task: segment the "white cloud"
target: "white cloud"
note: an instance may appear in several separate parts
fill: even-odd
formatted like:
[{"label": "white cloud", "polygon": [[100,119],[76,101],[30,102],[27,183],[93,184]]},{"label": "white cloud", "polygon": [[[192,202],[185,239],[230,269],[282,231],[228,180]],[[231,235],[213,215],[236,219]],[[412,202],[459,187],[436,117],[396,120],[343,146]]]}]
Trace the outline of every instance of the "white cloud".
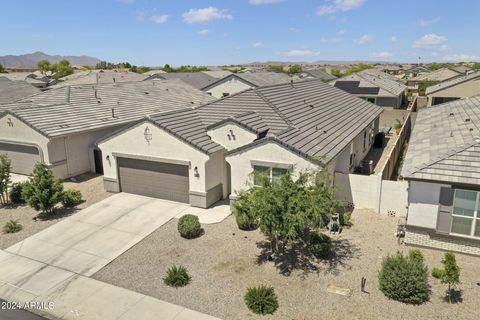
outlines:
[{"label": "white cloud", "polygon": [[285,0],[250,0],[249,3],[253,5],[272,4],[277,3],[284,1]]},{"label": "white cloud", "polygon": [[291,27],[290,26],[289,31],[298,33],[299,31],[300,33],[301,29],[293,27]]},{"label": "white cloud", "polygon": [[203,36],[210,34],[208,33],[210,32],[209,29],[203,29],[199,31],[196,33]]},{"label": "white cloud", "polygon": [[117,0],[115,1],[123,4],[130,4],[134,3],[135,0]]},{"label": "white cloud", "polygon": [[215,7],[209,6],[211,7],[196,9],[198,8],[194,8],[182,14],[185,23],[189,24],[206,23],[216,20],[229,20],[233,18],[232,15],[228,14],[225,10],[221,10]]},{"label": "white cloud", "polygon": [[471,55],[465,54],[450,54],[452,55],[447,55],[442,58],[443,61],[452,62],[476,62],[480,61],[480,56]]},{"label": "white cloud", "polygon": [[393,36],[390,38],[391,42],[397,42],[398,40],[399,39],[395,36]]},{"label": "white cloud", "polygon": [[318,8],[317,13],[318,16],[330,15],[340,11],[340,12],[344,12],[356,9],[362,6],[365,2],[365,0],[329,0],[328,3]]},{"label": "white cloud", "polygon": [[446,44],[444,44],[440,46],[439,49],[439,50],[443,51],[447,51],[450,50],[449,46]]},{"label": "white cloud", "polygon": [[424,19],[423,18],[419,20],[418,25],[422,27],[426,27],[431,25],[435,23],[440,21],[440,17],[436,17],[436,18],[428,20]]},{"label": "white cloud", "polygon": [[443,44],[447,41],[447,37],[436,35],[438,34],[427,34],[420,38],[414,41],[413,45],[411,46],[414,48],[430,48],[436,46],[442,45]]},{"label": "white cloud", "polygon": [[349,31],[345,29],[341,29],[342,30],[338,30],[336,33],[336,35],[340,36],[343,35],[344,35]]},{"label": "white cloud", "polygon": [[393,57],[395,55],[391,52],[386,51],[383,51],[379,52],[374,52],[370,54],[371,57],[380,59],[384,59]]},{"label": "white cloud", "polygon": [[165,14],[163,15],[154,15],[150,17],[150,20],[155,23],[158,24],[160,24],[164,23],[168,20],[169,16]]},{"label": "white cloud", "polygon": [[288,57],[302,57],[315,56],[319,54],[318,52],[315,52],[311,50],[291,50],[284,53],[284,55]]},{"label": "white cloud", "polygon": [[374,38],[373,36],[368,34],[364,34],[359,38],[353,41],[357,44],[360,45],[362,45],[367,44],[373,42]]},{"label": "white cloud", "polygon": [[258,48],[262,47],[265,45],[261,42],[259,41],[254,43],[253,42],[253,47]]},{"label": "white cloud", "polygon": [[342,38],[338,37],[333,37],[329,38],[325,37],[321,37],[320,40],[321,43],[337,43],[343,40]]}]

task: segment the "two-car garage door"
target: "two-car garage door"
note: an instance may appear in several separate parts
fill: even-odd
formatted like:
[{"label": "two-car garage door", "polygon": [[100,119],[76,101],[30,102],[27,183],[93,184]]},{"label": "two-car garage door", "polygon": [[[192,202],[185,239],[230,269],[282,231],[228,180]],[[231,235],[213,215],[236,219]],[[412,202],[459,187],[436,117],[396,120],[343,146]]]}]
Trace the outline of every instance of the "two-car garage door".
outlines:
[{"label": "two-car garage door", "polygon": [[31,174],[36,163],[41,161],[38,148],[33,146],[29,146],[7,143],[0,142],[0,154],[6,154],[11,161],[11,171],[14,173],[30,175]]},{"label": "two-car garage door", "polygon": [[174,201],[188,203],[189,201],[189,174],[187,165],[183,165],[159,162],[135,159],[127,158],[117,158],[119,179],[121,191],[129,193],[137,194]]}]

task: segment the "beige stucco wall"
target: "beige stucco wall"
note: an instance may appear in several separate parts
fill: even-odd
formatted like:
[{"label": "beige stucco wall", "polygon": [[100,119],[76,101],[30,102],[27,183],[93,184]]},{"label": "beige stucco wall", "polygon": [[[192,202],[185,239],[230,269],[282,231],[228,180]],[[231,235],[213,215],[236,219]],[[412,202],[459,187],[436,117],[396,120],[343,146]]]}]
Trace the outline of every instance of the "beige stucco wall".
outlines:
[{"label": "beige stucco wall", "polygon": [[[207,132],[211,139],[225,147],[226,150],[231,150],[250,143],[257,139],[257,135],[233,123],[225,123],[225,124],[208,131]],[[231,133],[231,132],[233,132],[233,138]]]},{"label": "beige stucco wall", "polygon": [[[49,164],[49,155],[47,151],[48,138],[41,134],[37,131],[25,124],[25,123],[14,116],[9,114],[4,114],[0,119],[0,141],[24,144],[34,145],[39,148],[41,160]],[[8,125],[10,121],[11,125]]]},{"label": "beige stucco wall", "polygon": [[433,97],[445,97],[464,98],[474,96],[480,94],[480,79],[473,79],[473,80],[463,83],[457,85],[440,91],[435,92],[429,95],[427,95],[428,99],[428,106],[432,106]]},{"label": "beige stucco wall", "polygon": [[228,93],[232,95],[236,93],[253,87],[247,83],[237,78],[233,77],[227,81],[221,82],[215,86],[207,90],[205,91],[210,94],[214,97],[219,99],[223,97],[223,93]]},{"label": "beige stucco wall", "polygon": [[293,177],[297,177],[300,171],[318,169],[318,166],[308,161],[284,147],[274,142],[267,142],[267,143],[227,156],[226,159],[231,168],[231,190],[232,188],[231,198],[234,198],[238,191],[250,188],[253,183],[251,174],[253,171],[253,166],[251,161],[259,161],[273,163],[293,165],[293,169],[292,173]]},{"label": "beige stucco wall", "polygon": [[[223,174],[216,178],[207,178],[206,168],[217,167],[219,160],[215,157],[208,166],[206,164],[210,157],[156,126],[148,121],[136,125],[117,135],[98,144],[102,152],[105,178],[118,181],[116,159],[113,153],[123,153],[135,156],[154,157],[161,161],[166,159],[175,161],[176,160],[190,162],[189,171],[189,175],[190,191],[204,193],[208,190],[207,186],[214,186],[216,182],[222,180]],[[148,143],[143,135],[146,127],[150,129],[152,136],[152,140]],[[194,177],[194,168],[198,167],[199,177]],[[110,160],[105,160],[108,155]],[[221,171],[220,167],[217,171]]]},{"label": "beige stucco wall", "polygon": [[435,229],[437,220],[439,205],[440,187],[451,187],[448,185],[417,181],[409,181],[409,203],[407,224],[413,226],[431,229]]}]

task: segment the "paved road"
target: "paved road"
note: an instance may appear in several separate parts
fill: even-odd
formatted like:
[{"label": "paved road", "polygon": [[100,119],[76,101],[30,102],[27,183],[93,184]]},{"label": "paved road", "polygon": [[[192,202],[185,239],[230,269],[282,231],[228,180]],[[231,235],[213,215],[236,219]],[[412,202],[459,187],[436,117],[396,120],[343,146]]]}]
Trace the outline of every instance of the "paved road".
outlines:
[{"label": "paved road", "polygon": [[[45,320],[47,319],[24,310],[8,310],[0,308],[0,320]],[[0,300],[0,305],[4,303],[5,302],[4,300]]]}]

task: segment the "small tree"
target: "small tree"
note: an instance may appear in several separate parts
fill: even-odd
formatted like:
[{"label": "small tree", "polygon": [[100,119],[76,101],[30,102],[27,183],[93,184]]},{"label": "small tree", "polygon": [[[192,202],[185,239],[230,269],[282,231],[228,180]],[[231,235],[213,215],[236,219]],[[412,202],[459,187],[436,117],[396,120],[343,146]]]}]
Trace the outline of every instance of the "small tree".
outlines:
[{"label": "small tree", "polygon": [[0,66],[0,73],[8,73],[7,70],[6,71],[4,67],[1,63]]},{"label": "small tree", "polygon": [[292,66],[288,69],[288,74],[290,75],[294,75],[302,72],[302,66],[297,64]]},{"label": "small tree", "polygon": [[456,260],[454,253],[450,252],[446,252],[442,260],[442,264],[444,265],[444,271],[442,272],[440,277],[441,283],[448,285],[447,294],[450,304],[452,301],[453,289],[452,287],[460,283],[460,267],[457,265]]},{"label": "small tree", "polygon": [[40,72],[45,75],[47,72],[51,71],[51,63],[47,60],[42,60],[37,63],[37,66]]},{"label": "small tree", "polygon": [[74,69],[71,66],[69,61],[64,59],[65,60],[61,60],[58,64],[53,64],[50,69],[54,74],[52,77],[56,79],[58,79],[69,75],[74,73]]},{"label": "small tree", "polygon": [[11,182],[11,162],[8,158],[7,155],[2,154],[1,156],[0,154],[0,203],[4,205],[8,203],[9,199],[9,189]]},{"label": "small tree", "polygon": [[22,196],[29,205],[36,210],[48,214],[53,213],[56,204],[58,204],[63,198],[63,186],[60,180],[55,179],[51,170],[48,166],[42,163],[37,163],[34,168],[33,175],[29,180],[29,181],[24,187],[22,191]]}]

